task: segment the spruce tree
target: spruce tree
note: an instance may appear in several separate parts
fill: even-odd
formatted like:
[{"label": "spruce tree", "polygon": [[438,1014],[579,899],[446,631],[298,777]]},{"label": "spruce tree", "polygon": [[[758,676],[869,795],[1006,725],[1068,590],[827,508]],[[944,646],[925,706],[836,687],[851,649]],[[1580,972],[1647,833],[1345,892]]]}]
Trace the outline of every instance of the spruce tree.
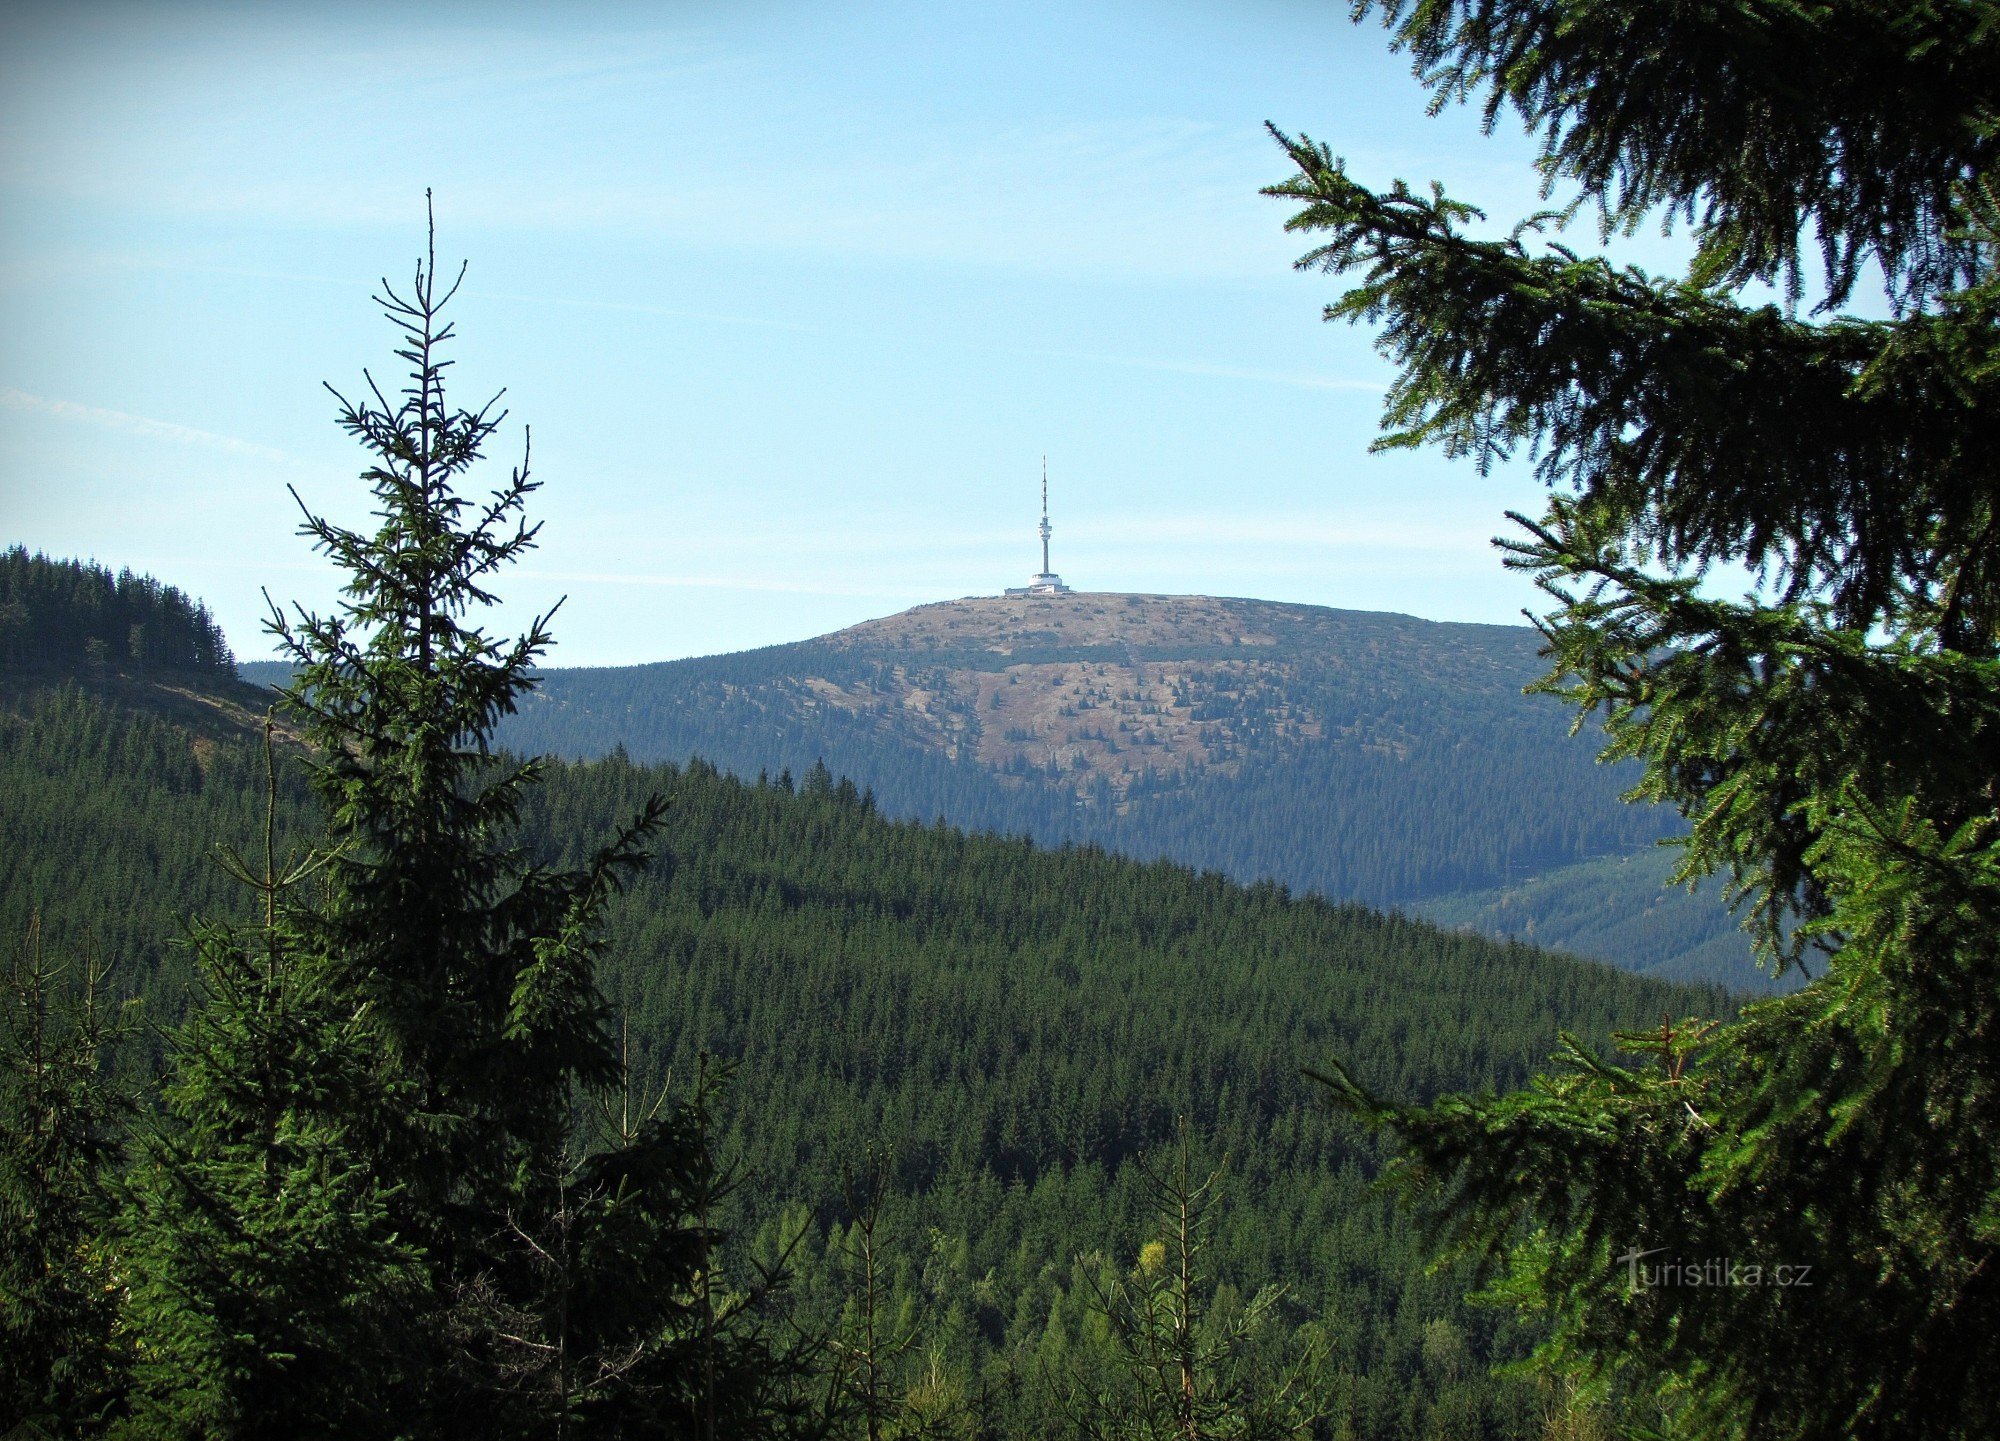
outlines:
[{"label": "spruce tree", "polygon": [[1063,1408],[1078,1434],[1092,1441],[1278,1441],[1315,1435],[1327,1412],[1314,1378],[1328,1357],[1317,1335],[1306,1334],[1298,1354],[1279,1362],[1254,1350],[1285,1298],[1285,1287],[1267,1284],[1245,1302],[1225,1304],[1208,1268],[1222,1196],[1223,1166],[1201,1173],[1185,1123],[1172,1152],[1162,1160],[1135,1159],[1154,1220],[1153,1235],[1140,1246],[1135,1264],[1123,1279],[1110,1272],[1102,1257],[1079,1258],[1092,1310],[1102,1322],[1115,1358],[1111,1385],[1092,1386],[1073,1374],[1062,1388]]},{"label": "spruce tree", "polygon": [[119,1328],[117,1270],[104,1236],[113,1207],[111,1178],[118,1162],[129,1098],[108,1076],[108,1056],[131,1027],[122,1009],[108,1005],[105,966],[92,956],[79,970],[45,956],[37,917],[0,980],[0,1435],[97,1435],[120,1415],[130,1351]]},{"label": "spruce tree", "polygon": [[[1445,1237],[1490,1267],[1497,1290],[1547,1318],[1546,1360],[1675,1432],[1715,1436],[1970,1437],[2000,1432],[2000,1380],[1965,1349],[2000,1330],[2000,996],[1992,977],[2000,910],[2000,488],[2000,290],[1995,161],[2000,152],[2000,6],[1908,0],[1718,0],[1672,5],[1590,0],[1361,0],[1356,17],[1379,10],[1439,103],[1479,100],[1490,125],[1511,108],[1538,134],[1550,193],[1595,213],[1606,235],[1665,217],[1691,226],[1695,254],[1685,276],[1653,276],[1544,238],[1551,217],[1533,217],[1502,240],[1468,233],[1477,213],[1436,190],[1361,185],[1326,145],[1278,134],[1297,172],[1267,192],[1300,205],[1289,227],[1326,236],[1299,264],[1355,279],[1327,318],[1371,323],[1398,370],[1379,447],[1433,446],[1484,467],[1524,450],[1551,491],[1546,511],[1505,549],[1548,592],[1546,689],[1604,722],[1610,755],[1644,761],[1640,799],[1675,804],[1690,820],[1682,876],[1722,873],[1772,966],[1806,968],[1813,983],[1721,1026],[1677,1021],[1625,1037],[1632,1065],[1568,1046],[1559,1072],[1516,1094],[1396,1106],[1335,1075],[1343,1100],[1400,1138],[1402,1178],[1434,1205]],[[1732,600],[1704,574],[1734,561],[1759,581]],[[1857,299],[1879,282],[1888,318],[1868,318]]]},{"label": "spruce tree", "polygon": [[368,377],[363,400],[338,399],[340,424],[368,450],[375,527],[359,532],[307,511],[302,531],[346,574],[343,600],[331,614],[275,612],[271,626],[296,669],[279,707],[327,813],[328,841],[306,862],[234,868],[263,894],[256,925],[197,932],[205,999],[180,1039],[170,1112],[130,1206],[134,1322],[144,1336],[141,1408],[147,1434],[546,1437],[768,1434],[783,1427],[788,1365],[740,1305],[718,1327],[700,1286],[722,1236],[697,1210],[716,1175],[701,1106],[663,1104],[607,1136],[587,1122],[626,1077],[595,976],[605,904],[643,865],[664,804],[654,797],[580,868],[553,867],[528,854],[518,821],[543,764],[497,752],[492,730],[529,689],[549,636],[545,615],[513,641],[493,640],[478,625],[493,576],[535,544],[526,459],[483,499],[462,490],[505,412],[447,405],[444,310],[458,287],[438,282],[433,238],[407,292],[384,283],[379,303],[398,330],[409,381],[393,398]]},{"label": "spruce tree", "polygon": [[396,1381],[422,1333],[414,1323],[429,1279],[426,1258],[390,1216],[396,1184],[378,1171],[361,1123],[407,1094],[375,1061],[378,1038],[366,1008],[342,993],[336,969],[305,935],[303,905],[295,892],[331,861],[324,851],[280,861],[275,851],[277,764],[272,725],[267,719],[265,853],[257,866],[225,850],[224,867],[256,893],[258,914],[245,924],[203,919],[191,931],[198,1002],[173,1039],[163,1115],[143,1134],[143,1160],[128,1185],[119,1238],[129,1328],[138,1338],[129,1434],[139,1437],[325,1436],[388,1437],[405,1434]]}]

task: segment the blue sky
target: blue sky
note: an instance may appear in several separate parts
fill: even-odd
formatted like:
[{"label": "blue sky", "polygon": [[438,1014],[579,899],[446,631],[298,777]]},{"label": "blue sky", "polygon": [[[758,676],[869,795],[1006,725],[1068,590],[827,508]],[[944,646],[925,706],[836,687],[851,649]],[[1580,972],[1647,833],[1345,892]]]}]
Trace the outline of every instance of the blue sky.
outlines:
[{"label": "blue sky", "polygon": [[507,623],[566,594],[555,664],[649,661],[797,639],[932,599],[995,592],[1036,568],[1036,486],[1045,453],[1053,486],[1056,568],[1082,589],[1242,595],[1469,620],[1510,621],[1534,598],[1488,546],[1506,508],[1537,505],[1532,483],[1427,456],[1369,456],[1386,373],[1366,333],[1320,322],[1333,282],[1293,272],[1283,206],[1256,193],[1285,172],[1264,120],[1330,141],[1364,180],[1438,181],[1507,222],[1537,205],[1530,144],[1511,128],[1486,139],[1468,112],[1425,118],[1426,98],[1378,29],[1352,27],[1340,1],[749,4],[13,7],[0,33],[0,539],[149,571],[208,599],[244,657],[264,655],[260,591],[325,605],[333,578],[298,538],[288,485],[337,519],[364,520],[359,454],[337,430],[322,385],[394,373],[390,332],[368,302],[374,277],[406,278],[422,241],[424,187],[436,190],[440,258],[468,258],[453,397],[474,403],[504,384],[512,412],[494,479],[531,423],[544,544],[507,582]]}]

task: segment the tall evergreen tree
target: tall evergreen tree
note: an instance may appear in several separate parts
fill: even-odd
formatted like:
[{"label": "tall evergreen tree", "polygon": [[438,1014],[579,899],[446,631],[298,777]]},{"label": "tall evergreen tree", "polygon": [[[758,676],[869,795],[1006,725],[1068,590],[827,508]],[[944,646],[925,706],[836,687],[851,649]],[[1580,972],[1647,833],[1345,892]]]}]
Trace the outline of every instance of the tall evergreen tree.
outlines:
[{"label": "tall evergreen tree", "polygon": [[[1404,1179],[1435,1201],[1447,1235],[1499,1270],[1499,1288],[1552,1320],[1546,1358],[1607,1388],[1630,1387],[1675,1430],[1725,1436],[1979,1437],[2000,1431],[2000,1381],[1963,1347],[2000,1329],[2000,1001],[1991,970],[2000,911],[2000,487],[2000,270],[2000,8],[1986,0],[1716,0],[1670,5],[1587,0],[1360,0],[1356,16],[1379,10],[1441,104],[1481,98],[1489,125],[1509,107],[1541,134],[1544,175],[1615,233],[1664,214],[1691,224],[1696,252],[1686,277],[1656,277],[1537,239],[1539,216],[1500,240],[1466,233],[1477,213],[1440,192],[1365,188],[1324,144],[1278,135],[1298,172],[1268,192],[1301,205],[1289,227],[1328,236],[1300,265],[1358,277],[1327,317],[1373,323],[1400,374],[1388,397],[1383,447],[1434,445],[1486,467],[1525,447],[1553,494],[1508,552],[1551,595],[1546,689],[1605,719],[1610,754],[1644,761],[1643,797],[1676,803],[1692,821],[1683,874],[1725,873],[1772,965],[1810,967],[1814,984],[1719,1028],[1679,1023],[1627,1039],[1641,1063],[1623,1066],[1572,1047],[1561,1073],[1522,1093],[1395,1107],[1336,1076],[1346,1102],[1402,1139]],[[1717,599],[1703,573],[1724,561],[1748,565],[1762,582],[1741,600]],[[1880,279],[1891,318],[1854,314],[1855,296]],[[1756,282],[1780,286],[1789,304],[1755,304],[1742,292]]]},{"label": "tall evergreen tree", "polygon": [[340,424],[368,449],[377,527],[364,534],[307,512],[304,531],[348,576],[335,612],[275,614],[272,627],[297,670],[281,709],[303,742],[331,831],[314,900],[269,856],[261,876],[238,867],[265,895],[265,916],[247,936],[214,927],[199,936],[207,998],[182,1037],[169,1126],[133,1199],[134,1312],[147,1342],[145,1412],[155,1430],[194,1433],[545,1437],[695,1434],[718,1411],[733,1436],[778,1424],[772,1384],[786,1368],[747,1321],[720,1335],[698,1317],[697,1286],[718,1236],[691,1211],[713,1175],[706,1134],[689,1108],[668,1106],[598,1143],[581,1121],[624,1077],[594,974],[605,904],[643,864],[664,804],[655,798],[576,869],[535,862],[517,833],[522,803],[543,769],[493,750],[492,728],[533,684],[532,668],[549,641],[545,615],[513,642],[494,641],[477,624],[491,577],[533,545],[526,460],[483,501],[459,491],[505,413],[447,406],[442,312],[458,286],[439,284],[432,242],[406,294],[384,284],[380,302],[398,330],[409,383],[392,399],[370,377],[363,402],[340,401]]}]

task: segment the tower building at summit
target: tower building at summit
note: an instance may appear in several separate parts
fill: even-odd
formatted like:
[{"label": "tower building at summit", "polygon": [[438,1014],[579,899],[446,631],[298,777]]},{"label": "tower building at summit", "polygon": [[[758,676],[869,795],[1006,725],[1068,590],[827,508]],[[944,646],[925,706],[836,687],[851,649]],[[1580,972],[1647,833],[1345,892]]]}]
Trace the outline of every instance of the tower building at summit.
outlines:
[{"label": "tower building at summit", "polygon": [[1072,591],[1050,567],[1049,546],[1052,530],[1048,516],[1048,485],[1046,459],[1044,457],[1042,479],[1042,513],[1039,530],[1042,547],[1042,564],[1040,572],[1032,576],[1028,585],[1005,589],[1004,594],[1007,598],[1056,597],[1070,595]]}]

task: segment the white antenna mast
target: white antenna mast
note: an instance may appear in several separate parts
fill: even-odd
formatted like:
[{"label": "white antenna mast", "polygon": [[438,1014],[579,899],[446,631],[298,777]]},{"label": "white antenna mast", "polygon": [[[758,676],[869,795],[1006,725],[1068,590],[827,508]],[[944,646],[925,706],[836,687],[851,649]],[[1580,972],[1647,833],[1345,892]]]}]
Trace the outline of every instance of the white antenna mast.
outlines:
[{"label": "white antenna mast", "polygon": [[1052,530],[1049,518],[1047,459],[1045,455],[1042,459],[1042,506],[1039,532],[1042,544],[1042,570],[1032,577],[1026,586],[1006,589],[1003,593],[1007,598],[1058,597],[1070,595],[1073,591],[1050,569],[1050,541]]},{"label": "white antenna mast", "polygon": [[1040,526],[1040,532],[1043,548],[1043,562],[1042,571],[1045,575],[1050,572],[1049,547],[1051,528],[1048,516],[1048,484],[1046,456],[1042,461],[1042,514]]}]

